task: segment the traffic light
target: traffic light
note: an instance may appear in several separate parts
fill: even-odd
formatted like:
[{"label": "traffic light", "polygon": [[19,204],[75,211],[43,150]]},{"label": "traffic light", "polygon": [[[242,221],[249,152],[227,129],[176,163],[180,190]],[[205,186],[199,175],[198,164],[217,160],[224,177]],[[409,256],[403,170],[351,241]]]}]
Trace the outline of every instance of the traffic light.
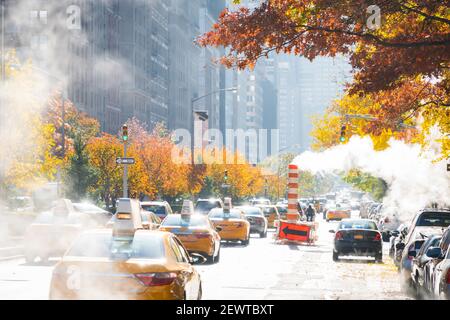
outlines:
[{"label": "traffic light", "polygon": [[128,140],[128,129],[127,125],[123,125],[122,130],[122,140],[125,142],[129,141]]},{"label": "traffic light", "polygon": [[346,140],[346,131],[347,127],[348,126],[344,125],[341,127],[340,142],[345,142]]},{"label": "traffic light", "polygon": [[225,170],[224,173],[224,181],[226,182],[228,179],[228,170]]}]

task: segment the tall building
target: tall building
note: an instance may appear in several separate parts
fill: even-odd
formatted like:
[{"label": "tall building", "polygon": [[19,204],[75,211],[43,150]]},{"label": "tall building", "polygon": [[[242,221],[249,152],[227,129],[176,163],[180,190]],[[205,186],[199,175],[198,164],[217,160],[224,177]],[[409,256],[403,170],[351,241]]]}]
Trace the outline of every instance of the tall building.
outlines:
[{"label": "tall building", "polygon": [[124,61],[128,74],[121,79],[121,104],[124,108],[122,117],[122,121],[134,116],[147,123],[150,130],[156,123],[161,122],[167,125],[169,112],[168,108],[169,104],[169,8],[167,0],[142,1],[126,0],[119,0],[120,28],[120,58]]},{"label": "tall building", "polygon": [[129,118],[135,116],[147,124],[150,129],[158,122],[168,123],[168,0],[141,1],[125,0],[109,0],[105,1],[89,0],[58,1],[42,0],[32,0],[20,2],[7,0],[7,10],[12,18],[9,22],[7,44],[11,48],[16,48],[21,61],[31,58],[34,68],[40,72],[51,81],[53,86],[63,86],[69,99],[81,110],[98,119],[103,130],[112,133],[116,133],[121,124]]},{"label": "tall building", "polygon": [[296,144],[298,144],[298,139],[299,135],[298,128],[300,120],[300,113],[298,108],[295,104],[294,96],[295,84],[295,61],[289,56],[281,55],[278,60],[278,75],[277,79],[278,95],[278,127],[280,131],[279,134],[279,144],[280,152],[295,151]]},{"label": "tall building", "polygon": [[295,95],[294,99],[300,115],[300,120],[298,124],[299,130],[299,138],[295,143],[299,143],[302,151],[310,148],[312,138],[310,134],[312,129],[312,117],[323,114],[327,107],[331,105],[333,101],[339,98],[343,95],[346,83],[351,81],[351,67],[348,61],[345,57],[339,56],[334,58],[324,57],[318,57],[311,62],[305,58],[298,58],[296,72],[297,77]]},{"label": "tall building", "polygon": [[[220,129],[221,105],[222,92],[219,90],[224,88],[223,77],[223,66],[213,61],[222,55],[221,49],[208,46],[200,49],[199,74],[199,96],[204,96],[204,98],[195,103],[195,110],[203,110],[208,112],[208,116],[209,128]],[[217,0],[200,0],[200,11],[199,15],[200,25],[200,34],[203,34],[211,29],[221,11],[225,6],[225,1]]]},{"label": "tall building", "polygon": [[303,57],[280,55],[278,59],[278,117],[280,133],[280,151],[285,152],[300,152],[309,149],[311,142],[312,118],[323,113],[331,104],[333,100],[337,99],[344,93],[345,83],[350,80],[350,76],[351,68],[347,60],[343,57],[337,57],[333,58],[325,57],[318,57],[312,62]]},{"label": "tall building", "polygon": [[193,121],[192,106],[191,102],[193,98],[199,96],[199,90],[198,86],[199,78],[200,50],[194,43],[195,38],[200,34],[199,17],[200,2],[188,0],[172,0],[171,3],[169,17],[169,80],[169,128],[173,130],[181,128],[191,130]]}]

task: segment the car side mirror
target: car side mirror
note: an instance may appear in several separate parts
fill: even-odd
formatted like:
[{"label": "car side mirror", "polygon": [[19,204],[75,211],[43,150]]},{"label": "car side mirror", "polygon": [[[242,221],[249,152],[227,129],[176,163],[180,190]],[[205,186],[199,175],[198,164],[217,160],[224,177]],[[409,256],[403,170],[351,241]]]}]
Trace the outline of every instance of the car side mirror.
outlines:
[{"label": "car side mirror", "polygon": [[403,250],[405,248],[405,244],[401,242],[402,243],[397,243],[396,245],[396,249],[401,250]]},{"label": "car side mirror", "polygon": [[438,258],[442,255],[442,251],[440,247],[432,247],[427,250],[426,255],[431,258]]},{"label": "car side mirror", "polygon": [[336,233],[336,231],[331,229],[330,228],[329,233],[334,233],[332,234]]},{"label": "car side mirror", "polygon": [[205,257],[199,254],[195,253],[191,253],[189,258],[190,260],[190,264],[194,265],[198,265],[203,264],[208,260]]},{"label": "car side mirror", "polygon": [[224,229],[220,226],[216,226],[215,228],[217,232],[218,231],[219,232],[223,230]]}]

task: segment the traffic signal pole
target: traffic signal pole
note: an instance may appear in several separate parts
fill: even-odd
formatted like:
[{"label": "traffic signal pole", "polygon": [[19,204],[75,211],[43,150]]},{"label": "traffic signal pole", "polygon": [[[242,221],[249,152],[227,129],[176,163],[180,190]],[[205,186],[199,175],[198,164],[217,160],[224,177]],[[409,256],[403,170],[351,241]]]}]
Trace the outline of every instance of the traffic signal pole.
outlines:
[{"label": "traffic signal pole", "polygon": [[[128,165],[126,164],[124,164],[123,179],[123,196],[124,198],[128,198]],[[124,158],[128,157],[127,156],[127,145],[128,145],[127,141],[124,141]]]},{"label": "traffic signal pole", "polygon": [[[128,166],[125,162],[123,165],[124,166],[123,177],[123,198],[128,198]],[[124,144],[124,158],[128,157],[127,156],[128,138],[128,129],[127,125],[123,125],[122,130],[122,140]]]}]

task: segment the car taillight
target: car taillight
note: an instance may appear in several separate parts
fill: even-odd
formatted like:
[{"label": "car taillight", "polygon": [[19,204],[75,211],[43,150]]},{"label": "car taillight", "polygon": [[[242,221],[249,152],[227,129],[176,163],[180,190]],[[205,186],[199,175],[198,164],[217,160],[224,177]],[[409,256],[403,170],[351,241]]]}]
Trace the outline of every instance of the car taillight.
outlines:
[{"label": "car taillight", "polygon": [[382,234],[378,233],[374,236],[373,241],[381,241],[381,235]]},{"label": "car taillight", "polygon": [[336,232],[335,236],[335,240],[343,240],[343,233],[339,231],[337,232]]},{"label": "car taillight", "polygon": [[166,272],[162,273],[148,273],[136,274],[134,275],[143,285],[148,286],[157,286],[168,285],[172,283],[176,278],[177,277],[176,273]]},{"label": "car taillight", "polygon": [[446,281],[447,284],[450,285],[450,268],[447,272]]},{"label": "car taillight", "polygon": [[384,220],[385,223],[389,223],[390,221],[390,220],[387,216]]},{"label": "car taillight", "polygon": [[196,233],[198,234],[194,234],[196,238],[201,239],[210,237],[210,234],[208,233]]}]

